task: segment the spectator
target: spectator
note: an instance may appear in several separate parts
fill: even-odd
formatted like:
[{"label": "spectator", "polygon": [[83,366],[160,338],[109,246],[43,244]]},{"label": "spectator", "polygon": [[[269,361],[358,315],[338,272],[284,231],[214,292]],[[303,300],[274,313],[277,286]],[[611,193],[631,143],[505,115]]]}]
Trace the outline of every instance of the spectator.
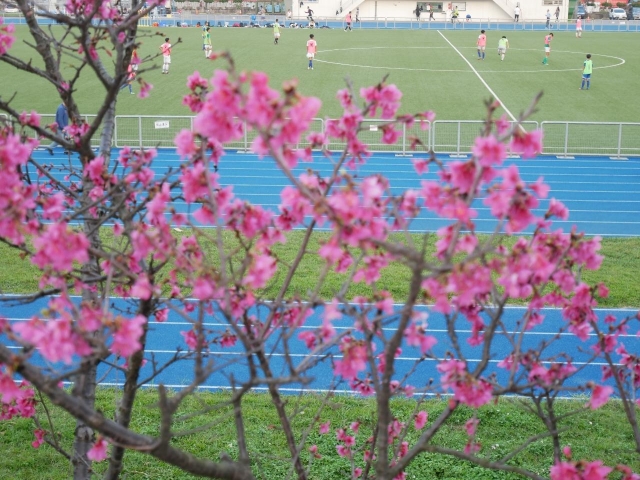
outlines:
[{"label": "spectator", "polygon": [[549,9],[547,9],[546,16],[546,24],[545,28],[550,28],[550,26],[551,14]]},{"label": "spectator", "polygon": [[[58,107],[56,111],[54,127],[54,132],[62,136],[66,140],[68,137],[65,131],[69,124],[69,119],[67,107],[63,101]],[[50,155],[54,155],[53,148],[60,145],[55,141],[46,148],[49,151]],[[67,154],[69,153],[66,149],[63,153]]]}]

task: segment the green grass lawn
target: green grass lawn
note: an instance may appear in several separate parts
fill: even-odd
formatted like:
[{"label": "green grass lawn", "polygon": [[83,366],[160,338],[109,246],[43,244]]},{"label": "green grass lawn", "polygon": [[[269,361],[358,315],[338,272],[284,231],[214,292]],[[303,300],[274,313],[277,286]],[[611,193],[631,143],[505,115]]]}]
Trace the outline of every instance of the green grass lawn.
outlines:
[{"label": "green grass lawn", "polygon": [[[638,36],[631,33],[585,32],[580,40],[571,32],[556,32],[549,67],[541,65],[543,53],[543,32],[487,31],[488,47],[486,61],[477,61],[475,45],[478,31],[439,31],[359,30],[350,34],[338,29],[314,30],[319,50],[313,71],[307,70],[305,43],[310,31],[305,29],[284,29],[279,45],[274,45],[271,29],[239,28],[211,28],[214,50],[230,50],[239,69],[265,71],[270,75],[272,87],[278,88],[285,80],[298,79],[302,94],[318,96],[323,102],[321,116],[335,117],[341,113],[334,93],[345,86],[345,79],[350,79],[356,89],[377,82],[385,75],[404,92],[402,113],[435,110],[439,119],[480,120],[484,114],[483,101],[490,97],[489,91],[469,65],[446,41],[445,37],[465,58],[514,115],[522,111],[539,91],[545,92],[533,120],[589,121],[594,122],[619,121],[635,122],[640,108],[640,97],[631,93],[633,84],[640,75],[640,51],[637,47]],[[201,49],[201,34],[198,28],[168,28],[162,30],[147,28],[140,31],[151,36],[143,37],[140,52],[143,58],[156,54],[165,34],[176,44],[179,36],[183,39],[173,50],[170,76],[161,75],[159,68],[141,75],[155,86],[149,99],[141,100],[125,91],[119,98],[117,109],[118,115],[189,115],[189,111],[181,105],[181,98],[186,93],[185,80],[196,69],[206,76],[219,65],[206,60]],[[44,113],[53,113],[59,102],[53,90],[42,81],[3,65],[0,93],[4,99],[17,91],[14,106],[19,109],[35,109]],[[90,114],[97,110],[101,98],[99,85],[90,77],[80,85],[77,98],[83,113]],[[579,91],[582,63],[586,53],[592,53],[595,67],[591,91]],[[25,43],[26,28],[20,25],[17,29],[19,38],[11,52],[23,58],[34,56]],[[508,34],[511,47],[503,63],[496,53],[497,39],[504,34]],[[160,66],[161,59],[146,61],[141,67]]]},{"label": "green grass lawn", "polygon": [[[640,468],[640,459],[632,450],[631,429],[625,421],[621,405],[614,400],[596,412],[586,411],[563,420],[560,425],[570,430],[561,436],[562,445],[571,445],[575,459],[604,459],[607,465],[628,464],[637,472]],[[43,479],[54,480],[71,478],[70,465],[49,446],[45,445],[35,452],[31,447],[33,424],[28,420],[0,421],[0,477],[8,479],[37,480]],[[179,432],[207,425],[211,427],[194,434],[176,438],[173,444],[198,456],[215,460],[225,451],[234,459],[237,446],[232,416],[228,407],[211,408],[229,398],[223,393],[202,393],[188,399],[177,416],[200,412],[205,406],[211,409],[206,415],[197,415],[187,421],[177,421],[173,431]],[[285,478],[288,466],[286,445],[273,410],[269,408],[265,395],[247,395],[243,403],[249,450],[253,458],[253,468],[258,477],[270,480]],[[479,423],[477,440],[483,445],[479,455],[492,460],[498,460],[517,447],[527,438],[542,432],[544,427],[514,399],[505,399],[478,410]],[[523,478],[513,474],[487,471],[469,463],[442,455],[424,453],[407,470],[409,479],[512,479]],[[321,422],[330,421],[332,430],[342,427],[357,419],[361,424],[357,447],[371,434],[376,404],[371,400],[338,395],[332,398],[320,415]],[[310,478],[320,480],[349,478],[349,462],[335,453],[335,434],[319,435],[317,426],[310,431],[308,445],[317,444],[322,458],[313,462]],[[141,453],[128,452],[125,458],[125,470],[122,478],[149,479],[187,479],[192,477]],[[158,395],[152,391],[141,391],[135,404],[138,412],[130,426],[133,430],[142,434],[157,435],[160,419],[155,404]],[[513,459],[512,464],[546,476],[551,465],[552,447],[549,438],[533,443]],[[459,408],[434,440],[447,448],[463,448],[467,439],[463,424],[473,415],[469,408]],[[306,395],[301,397],[287,397],[289,410],[298,409],[293,424],[299,433],[308,427],[322,403],[322,397]],[[70,449],[75,422],[60,410],[53,408],[53,417],[62,437],[61,444]],[[98,393],[97,406],[106,416],[112,415],[119,392],[102,388]],[[416,406],[415,399],[393,401],[392,412],[401,420],[410,419]],[[434,419],[445,407],[445,401],[429,400],[420,408],[429,412],[430,419]],[[567,413],[581,406],[585,400],[559,402],[558,413]],[[407,440],[411,442],[417,438],[415,430],[410,427]],[[99,474],[107,466],[103,463],[94,465]],[[305,449],[303,456],[305,464],[310,460]]]},{"label": "green grass lawn", "polygon": [[[597,271],[584,270],[583,279],[590,283],[604,282],[610,288],[610,296],[599,301],[600,307],[640,307],[640,284],[637,280],[637,273],[640,269],[640,238],[603,238],[601,254],[605,257],[601,269]],[[20,257],[6,245],[0,243],[0,263],[3,267],[0,277],[0,292],[5,294],[12,293],[26,293],[36,291],[39,278],[38,269],[32,265],[29,259]],[[317,273],[322,269],[324,262],[316,253],[320,245],[319,241],[327,237],[327,233],[315,233],[306,254],[294,278],[289,294],[298,293],[304,296],[316,287]],[[391,264],[384,272],[376,288],[388,290],[397,302],[401,302],[406,298],[408,291],[409,272],[403,265]],[[275,246],[274,251],[282,263],[288,264],[294,259],[302,242],[303,232],[295,231],[287,234],[287,244]],[[320,290],[321,297],[330,298],[340,287],[346,276],[339,274],[330,274]],[[275,298],[284,272],[281,268],[272,281],[262,292],[267,298]],[[371,293],[370,288],[362,283],[352,284],[348,292],[348,297],[352,298],[358,295],[367,295]],[[230,246],[233,241],[229,234],[226,238]],[[429,251],[435,251],[432,238]],[[208,254],[216,255],[214,246]],[[506,239],[507,244],[515,239]],[[416,235],[415,241],[420,242]]]}]

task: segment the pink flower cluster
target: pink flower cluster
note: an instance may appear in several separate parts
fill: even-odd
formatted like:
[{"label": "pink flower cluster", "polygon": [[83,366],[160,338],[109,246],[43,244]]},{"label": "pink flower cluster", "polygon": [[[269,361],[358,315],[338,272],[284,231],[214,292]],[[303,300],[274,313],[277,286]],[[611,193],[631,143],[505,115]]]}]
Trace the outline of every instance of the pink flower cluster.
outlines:
[{"label": "pink flower cluster", "polygon": [[3,25],[3,20],[4,19],[0,18],[0,55],[5,55],[11,47],[15,41],[15,35],[14,37],[15,27],[12,25]]},{"label": "pink flower cluster", "polygon": [[490,402],[492,398],[492,385],[484,379],[477,379],[467,372],[466,366],[465,362],[453,359],[441,361],[437,366],[437,370],[442,374],[441,381],[443,389],[451,389],[454,393],[454,399],[473,408],[477,408]]},{"label": "pink flower cluster", "polygon": [[349,380],[355,379],[359,372],[365,370],[368,358],[366,344],[348,336],[343,338],[340,344],[340,350],[342,353],[342,360],[334,360],[334,374]]},{"label": "pink flower cluster", "polygon": [[35,185],[30,185],[22,181],[21,172],[25,167],[33,149],[38,143],[34,141],[22,142],[21,137],[9,128],[0,128],[0,178],[3,178],[0,182],[0,236],[15,245],[22,244],[26,235],[34,234],[38,226],[33,220],[33,211],[36,206],[35,198],[37,191]]},{"label": "pink flower cluster", "polygon": [[[571,461],[572,454],[570,447],[564,447],[563,452],[569,461],[561,461],[552,466],[550,470],[550,476],[551,480],[606,480],[613,469],[609,467],[604,466],[601,461]],[[624,477],[628,480],[631,477]]]},{"label": "pink flower cluster", "polygon": [[16,383],[10,370],[3,368],[0,372],[0,420],[8,420],[15,417],[31,418],[35,413],[35,408],[36,404],[34,391],[26,382]]}]

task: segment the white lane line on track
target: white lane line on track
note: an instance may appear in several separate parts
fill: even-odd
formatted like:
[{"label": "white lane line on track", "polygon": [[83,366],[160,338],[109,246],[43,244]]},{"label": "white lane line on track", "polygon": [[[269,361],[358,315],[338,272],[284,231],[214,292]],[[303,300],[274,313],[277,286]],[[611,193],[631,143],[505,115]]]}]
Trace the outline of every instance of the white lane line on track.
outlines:
[{"label": "white lane line on track", "polygon": [[450,42],[440,30],[437,31],[441,36],[459,55],[468,65],[478,78],[491,94],[501,105],[503,109],[509,116],[514,122],[518,120],[516,118],[507,107],[499,98],[497,95],[486,82],[483,78],[464,55]]},{"label": "white lane line on track", "polygon": [[[269,353],[268,357],[291,358],[326,358],[326,354],[310,354],[290,353],[286,354],[280,353]],[[248,356],[247,352],[210,351],[208,356],[230,357],[233,356],[246,358]],[[417,357],[406,357],[400,356],[395,358],[396,361],[409,361],[414,362],[419,360],[429,362],[440,362],[440,359]],[[603,362],[589,362],[571,361],[572,365],[577,366],[605,366],[610,364]],[[147,349],[144,353],[163,354],[173,355],[177,352],[174,350],[159,350]],[[467,363],[479,363],[483,360],[479,359],[464,358]],[[487,363],[494,364],[502,363],[502,360],[494,359],[489,359]],[[7,346],[11,350],[18,350],[23,347]],[[334,354],[333,357],[337,359],[343,358],[342,355]],[[549,361],[542,361],[543,364],[549,364]],[[188,361],[193,359],[184,359],[181,361]],[[623,364],[617,363],[613,364],[619,366]]]}]

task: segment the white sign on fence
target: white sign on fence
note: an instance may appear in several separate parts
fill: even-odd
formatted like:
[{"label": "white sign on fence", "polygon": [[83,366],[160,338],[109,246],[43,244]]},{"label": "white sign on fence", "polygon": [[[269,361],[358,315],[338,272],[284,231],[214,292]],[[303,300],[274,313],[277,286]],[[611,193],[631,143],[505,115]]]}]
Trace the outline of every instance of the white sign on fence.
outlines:
[{"label": "white sign on fence", "polygon": [[170,128],[170,122],[168,121],[156,121],[155,123],[154,121],[155,129],[166,129]]}]

